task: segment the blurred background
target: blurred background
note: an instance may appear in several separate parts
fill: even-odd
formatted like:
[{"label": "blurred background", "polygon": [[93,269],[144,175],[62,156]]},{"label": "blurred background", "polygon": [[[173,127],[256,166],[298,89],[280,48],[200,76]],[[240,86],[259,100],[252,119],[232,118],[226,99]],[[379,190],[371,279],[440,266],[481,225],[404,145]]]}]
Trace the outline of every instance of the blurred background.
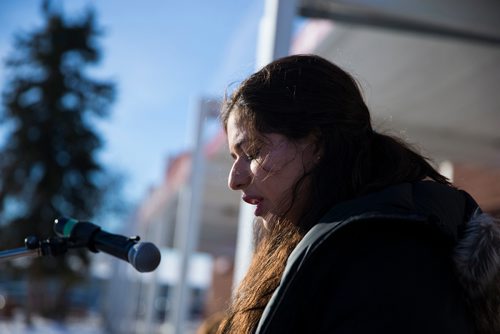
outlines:
[{"label": "blurred background", "polygon": [[139,273],[127,263],[110,256],[81,249],[68,251],[64,256],[24,257],[0,261],[0,333],[192,333],[224,310],[249,261],[252,245],[252,213],[225,184],[231,160],[216,116],[224,94],[257,69],[276,58],[292,53],[314,53],[333,61],[354,75],[362,88],[378,130],[394,133],[418,147],[459,187],[469,191],[489,214],[500,215],[500,85],[500,4],[494,0],[382,1],[354,0],[293,0],[171,1],[10,0],[0,2],[0,252],[24,247],[24,238],[33,234],[41,239],[53,236],[53,220],[64,215],[91,221],[110,232],[128,236],[136,235],[159,246],[163,260],[153,273]]}]

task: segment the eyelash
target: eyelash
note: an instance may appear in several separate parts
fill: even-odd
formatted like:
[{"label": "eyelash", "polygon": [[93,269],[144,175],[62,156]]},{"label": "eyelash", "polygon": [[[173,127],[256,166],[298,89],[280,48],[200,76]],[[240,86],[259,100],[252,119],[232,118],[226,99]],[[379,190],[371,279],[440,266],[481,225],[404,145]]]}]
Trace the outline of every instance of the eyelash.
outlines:
[{"label": "eyelash", "polygon": [[256,157],[255,155],[251,155],[245,154],[245,158],[249,161],[251,161],[255,159]]},{"label": "eyelash", "polygon": [[253,154],[245,154],[246,159],[250,161],[255,160],[258,156],[260,152],[261,151],[257,151]]},{"label": "eyelash", "polygon": [[[243,150],[241,150],[241,155],[239,155],[243,157],[248,161],[252,161],[258,159],[261,152],[261,150],[259,149],[255,149],[255,153],[247,153]],[[237,158],[237,154],[234,153],[230,155],[235,161]]]}]

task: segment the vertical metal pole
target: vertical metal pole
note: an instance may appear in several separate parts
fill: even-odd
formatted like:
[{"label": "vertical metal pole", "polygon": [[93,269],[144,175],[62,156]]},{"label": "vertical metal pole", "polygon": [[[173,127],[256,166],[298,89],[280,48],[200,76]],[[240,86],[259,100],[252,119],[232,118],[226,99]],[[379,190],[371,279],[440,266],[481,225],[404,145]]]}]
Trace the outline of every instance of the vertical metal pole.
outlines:
[{"label": "vertical metal pole", "polygon": [[194,111],[195,115],[194,123],[195,125],[192,137],[193,141],[192,146],[192,156],[190,178],[188,185],[181,190],[178,213],[175,232],[175,245],[180,257],[179,279],[177,285],[174,295],[173,325],[175,334],[184,334],[189,307],[189,281],[188,273],[190,260],[197,247],[202,204],[204,172],[204,160],[203,149],[204,127],[206,119],[217,116],[220,108],[220,102],[215,100],[205,99],[200,99],[196,104]]},{"label": "vertical metal pole", "polygon": [[[146,296],[145,301],[146,305],[144,333],[154,333],[155,323],[155,300],[160,290],[160,272],[162,268],[160,263],[160,267],[151,274],[150,280],[146,282]],[[159,219],[151,222],[152,231],[148,231],[149,239],[157,244],[160,248],[163,248],[168,237],[166,229],[166,225],[167,223],[164,215],[161,215]]]},{"label": "vertical metal pole", "polygon": [[[297,5],[297,0],[266,0],[263,17],[260,22],[256,59],[256,70],[258,70],[275,59],[288,55],[290,46],[293,27],[293,21],[295,17]],[[237,286],[242,279],[247,269],[251,259],[253,251],[253,207],[241,201],[240,207],[237,246],[235,260],[235,269],[233,282],[233,286]]]},{"label": "vertical metal pole", "polygon": [[180,209],[176,225],[175,238],[176,248],[179,253],[180,259],[179,278],[174,295],[173,325],[175,334],[185,334],[186,322],[188,317],[189,303],[189,281],[188,272],[190,259],[195,249],[198,238],[202,192],[203,170],[203,147],[202,143],[203,137],[204,113],[202,100],[196,103],[193,137],[191,171],[188,186],[183,189],[180,195],[179,209]]},{"label": "vertical metal pole", "polygon": [[256,69],[259,69],[274,60],[281,57],[288,55],[290,49],[293,26],[293,21],[295,17],[297,9],[297,0],[265,0],[265,6],[263,16],[260,22],[256,59]]}]

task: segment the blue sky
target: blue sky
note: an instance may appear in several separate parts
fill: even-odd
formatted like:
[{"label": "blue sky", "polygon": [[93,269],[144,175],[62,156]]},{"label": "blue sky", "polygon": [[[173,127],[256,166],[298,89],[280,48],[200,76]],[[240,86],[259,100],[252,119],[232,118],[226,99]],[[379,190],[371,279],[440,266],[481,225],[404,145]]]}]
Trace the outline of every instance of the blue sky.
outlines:
[{"label": "blue sky", "polygon": [[[117,86],[117,98],[112,107],[110,118],[99,124],[99,128],[106,141],[106,146],[101,155],[104,164],[120,171],[126,176],[125,194],[133,202],[141,199],[149,187],[159,183],[162,179],[168,157],[187,149],[188,116],[193,99],[204,96],[221,96],[228,84],[242,80],[254,70],[256,39],[259,21],[263,10],[263,1],[247,0],[185,0],[181,1],[159,0],[95,0],[54,1],[70,16],[78,15],[88,5],[96,10],[98,22],[105,33],[98,42],[104,54],[101,63],[90,71],[95,77],[113,80]],[[0,91],[7,84],[4,60],[12,50],[14,32],[32,31],[43,23],[40,8],[41,1],[29,0],[1,0],[0,5]],[[0,140],[5,134],[5,129],[0,126]]]}]

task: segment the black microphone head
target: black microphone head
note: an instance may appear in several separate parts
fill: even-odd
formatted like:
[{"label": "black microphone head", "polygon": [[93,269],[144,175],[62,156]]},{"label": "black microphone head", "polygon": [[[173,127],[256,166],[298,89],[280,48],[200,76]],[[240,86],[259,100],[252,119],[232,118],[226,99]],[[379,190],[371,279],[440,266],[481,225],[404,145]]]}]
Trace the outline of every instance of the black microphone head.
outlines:
[{"label": "black microphone head", "polygon": [[131,247],[128,253],[128,259],[130,264],[140,272],[151,272],[157,268],[161,260],[161,255],[159,250],[153,243],[147,242],[141,242],[136,244]]}]

